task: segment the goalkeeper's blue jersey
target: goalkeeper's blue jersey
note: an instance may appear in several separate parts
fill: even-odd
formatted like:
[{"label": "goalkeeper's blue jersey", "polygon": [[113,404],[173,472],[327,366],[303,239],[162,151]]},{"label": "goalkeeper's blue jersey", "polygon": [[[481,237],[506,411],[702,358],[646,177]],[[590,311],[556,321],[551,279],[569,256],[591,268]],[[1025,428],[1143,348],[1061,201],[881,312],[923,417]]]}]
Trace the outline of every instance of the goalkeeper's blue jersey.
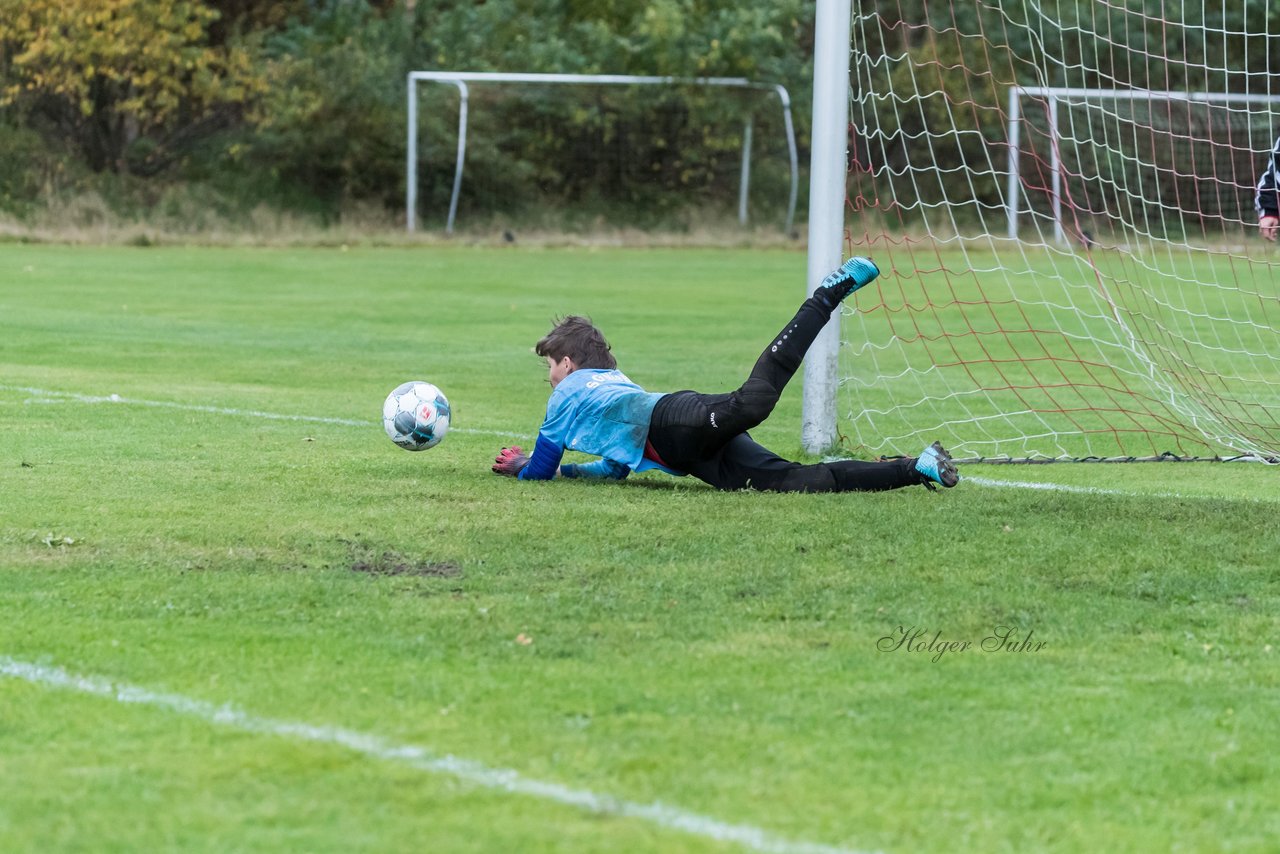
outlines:
[{"label": "goalkeeper's blue jersey", "polygon": [[551,479],[565,450],[572,450],[603,457],[602,463],[565,468],[564,475],[571,476],[624,477],[630,472],[663,467],[644,456],[653,407],[664,394],[647,392],[619,371],[607,369],[577,369],[567,376],[553,389],[530,463],[520,473],[521,479]]}]

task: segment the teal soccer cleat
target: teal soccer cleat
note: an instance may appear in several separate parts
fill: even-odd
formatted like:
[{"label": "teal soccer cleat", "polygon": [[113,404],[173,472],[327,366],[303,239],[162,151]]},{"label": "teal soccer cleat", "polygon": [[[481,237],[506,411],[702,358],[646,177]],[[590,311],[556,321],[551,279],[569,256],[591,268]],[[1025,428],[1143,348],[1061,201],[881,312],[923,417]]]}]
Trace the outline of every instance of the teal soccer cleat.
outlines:
[{"label": "teal soccer cleat", "polygon": [[870,258],[860,256],[851,258],[843,263],[839,268],[824,278],[815,292],[825,291],[830,297],[829,301],[834,306],[854,292],[868,284],[879,276],[880,270]]},{"label": "teal soccer cleat", "polygon": [[921,453],[915,464],[915,471],[923,477],[922,483],[932,490],[936,489],[935,484],[939,484],[946,488],[954,487],[959,481],[960,477],[950,455],[940,443],[936,441]]}]

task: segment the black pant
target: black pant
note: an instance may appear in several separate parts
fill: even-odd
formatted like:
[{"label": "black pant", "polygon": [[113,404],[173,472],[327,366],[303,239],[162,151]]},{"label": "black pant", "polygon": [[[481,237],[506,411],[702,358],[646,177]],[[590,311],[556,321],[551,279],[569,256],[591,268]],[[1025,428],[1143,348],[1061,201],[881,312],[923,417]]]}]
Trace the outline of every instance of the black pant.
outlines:
[{"label": "black pant", "polygon": [[877,462],[843,461],[805,465],[783,459],[752,440],[746,431],[762,423],[771,413],[788,381],[793,377],[810,345],[829,319],[833,309],[821,297],[810,297],[759,357],[746,382],[732,393],[709,395],[688,390],[666,395],[658,401],[652,415],[648,438],[659,456],[670,466],[723,490],[752,489],[781,492],[826,492],[886,490],[923,482],[910,459]]}]

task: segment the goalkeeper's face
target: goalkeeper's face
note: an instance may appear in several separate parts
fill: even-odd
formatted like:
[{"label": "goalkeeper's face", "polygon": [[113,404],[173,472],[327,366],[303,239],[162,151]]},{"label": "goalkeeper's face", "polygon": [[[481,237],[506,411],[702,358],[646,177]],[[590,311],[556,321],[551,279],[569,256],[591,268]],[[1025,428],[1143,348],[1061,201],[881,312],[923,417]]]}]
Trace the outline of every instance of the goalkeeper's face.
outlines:
[{"label": "goalkeeper's face", "polygon": [[570,356],[566,356],[557,361],[549,356],[546,358],[549,370],[549,382],[553,389],[566,377],[577,368]]}]

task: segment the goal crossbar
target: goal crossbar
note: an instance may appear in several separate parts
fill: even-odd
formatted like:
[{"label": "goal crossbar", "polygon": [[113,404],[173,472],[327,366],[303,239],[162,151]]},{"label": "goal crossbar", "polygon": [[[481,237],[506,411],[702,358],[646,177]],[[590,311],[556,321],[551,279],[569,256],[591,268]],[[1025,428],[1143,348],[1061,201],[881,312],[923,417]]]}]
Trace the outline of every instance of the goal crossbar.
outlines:
[{"label": "goal crossbar", "polygon": [[[446,222],[446,233],[453,232],[464,169],[469,95],[468,83],[564,84],[597,85],[686,85],[771,91],[778,96],[782,107],[790,163],[790,190],[785,229],[789,234],[793,224],[798,192],[798,156],[789,92],[781,84],[751,81],[745,78],[685,78],[664,76],[602,75],[535,73],[412,71],[407,76],[406,228],[410,233],[416,230],[418,145],[417,86],[419,82],[449,83],[458,89],[460,97],[457,146],[454,178],[449,211]],[[749,179],[752,126],[749,120],[744,128],[739,204],[739,220],[745,223]]]}]

